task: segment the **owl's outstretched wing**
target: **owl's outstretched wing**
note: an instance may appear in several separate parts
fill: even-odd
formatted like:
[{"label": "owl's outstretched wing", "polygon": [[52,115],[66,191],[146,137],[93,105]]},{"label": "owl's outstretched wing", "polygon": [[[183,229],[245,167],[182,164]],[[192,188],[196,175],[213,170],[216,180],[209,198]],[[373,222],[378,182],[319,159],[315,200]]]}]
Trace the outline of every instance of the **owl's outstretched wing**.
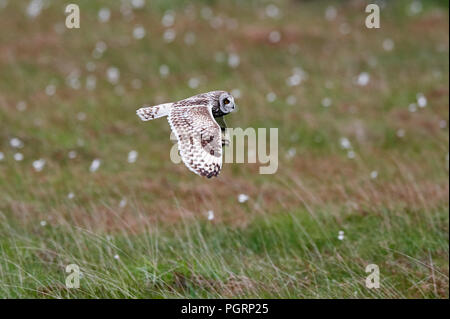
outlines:
[{"label": "owl's outstretched wing", "polygon": [[197,106],[192,106],[176,107],[172,108],[169,114],[168,120],[172,130],[177,137],[180,154],[183,161],[188,168],[196,174],[210,178],[219,174],[222,164],[221,128],[213,118],[210,108],[204,104]]}]

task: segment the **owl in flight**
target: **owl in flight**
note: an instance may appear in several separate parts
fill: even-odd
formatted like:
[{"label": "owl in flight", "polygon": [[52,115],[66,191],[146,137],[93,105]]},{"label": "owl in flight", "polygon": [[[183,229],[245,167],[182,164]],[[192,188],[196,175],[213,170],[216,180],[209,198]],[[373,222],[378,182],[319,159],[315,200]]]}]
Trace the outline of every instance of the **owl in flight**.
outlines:
[{"label": "owl in flight", "polygon": [[229,93],[224,91],[213,91],[200,94],[175,102],[162,104],[154,106],[145,106],[137,110],[136,113],[143,121],[147,121],[162,117],[167,116],[170,126],[178,141],[178,146],[182,161],[190,170],[199,175],[209,178],[219,175],[222,165],[222,146],[227,145],[228,141],[225,138],[225,131],[226,125],[224,121],[223,116],[235,110],[236,107],[233,96]]}]

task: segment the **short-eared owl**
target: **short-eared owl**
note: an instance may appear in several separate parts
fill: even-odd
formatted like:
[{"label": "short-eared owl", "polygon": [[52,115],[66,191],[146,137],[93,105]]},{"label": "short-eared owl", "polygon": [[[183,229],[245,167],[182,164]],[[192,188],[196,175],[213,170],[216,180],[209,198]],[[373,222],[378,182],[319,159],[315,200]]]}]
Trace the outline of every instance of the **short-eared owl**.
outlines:
[{"label": "short-eared owl", "polygon": [[168,116],[168,121],[172,130],[177,137],[179,150],[182,160],[187,167],[196,174],[210,178],[219,174],[222,164],[222,146],[228,143],[222,135],[225,131],[226,125],[222,117],[236,109],[233,96],[227,92],[223,91],[212,91],[200,94],[172,103],[167,103],[154,106],[144,106],[136,111],[137,115],[144,121],[148,121],[160,117]]}]

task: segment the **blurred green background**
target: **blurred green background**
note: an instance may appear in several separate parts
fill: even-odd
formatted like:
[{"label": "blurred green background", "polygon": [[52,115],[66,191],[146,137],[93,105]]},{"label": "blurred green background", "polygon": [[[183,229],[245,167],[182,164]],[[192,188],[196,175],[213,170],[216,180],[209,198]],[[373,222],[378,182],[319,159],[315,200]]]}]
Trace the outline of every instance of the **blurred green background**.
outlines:
[{"label": "blurred green background", "polygon": [[[381,29],[365,28],[367,1],[190,1],[174,0],[70,1],[80,6],[81,29],[68,29],[64,26],[66,1],[0,1],[0,297],[159,298],[163,297],[382,298],[448,298],[449,94],[449,22],[448,1],[375,1],[381,8]],[[170,130],[166,119],[141,123],[134,111],[144,104],[157,104],[180,99],[211,90],[227,90],[234,95],[240,111],[227,117],[229,127],[279,128],[279,168],[275,175],[259,175],[259,164],[225,164],[218,179],[207,180],[170,161]],[[65,288],[65,266],[73,263],[79,265],[83,273],[80,289]],[[381,289],[365,288],[365,266],[378,263],[381,273]]]}]

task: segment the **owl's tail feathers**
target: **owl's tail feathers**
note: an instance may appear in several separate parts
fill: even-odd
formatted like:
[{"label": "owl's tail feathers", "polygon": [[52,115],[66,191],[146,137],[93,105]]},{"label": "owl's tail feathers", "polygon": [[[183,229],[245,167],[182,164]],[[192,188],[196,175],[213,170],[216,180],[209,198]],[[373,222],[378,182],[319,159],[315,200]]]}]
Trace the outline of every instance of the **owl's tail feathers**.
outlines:
[{"label": "owl's tail feathers", "polygon": [[166,116],[168,116],[173,103],[165,103],[167,104],[162,104],[154,106],[145,106],[137,110],[136,113],[140,118],[143,121],[147,121]]}]

